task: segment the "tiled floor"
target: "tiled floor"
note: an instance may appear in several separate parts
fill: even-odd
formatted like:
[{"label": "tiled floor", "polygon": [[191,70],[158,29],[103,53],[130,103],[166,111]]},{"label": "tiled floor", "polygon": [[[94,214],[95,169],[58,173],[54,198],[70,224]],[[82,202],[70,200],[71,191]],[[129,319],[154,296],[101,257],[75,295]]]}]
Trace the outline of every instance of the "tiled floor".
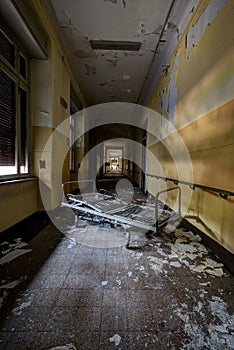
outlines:
[{"label": "tiled floor", "polygon": [[[19,242],[15,246],[1,245],[10,252],[23,249],[31,250],[8,262],[0,261],[3,278],[0,286],[2,307],[1,312],[0,348],[5,350],[48,349],[54,348],[79,350],[134,349],[176,350],[181,349],[217,350],[234,349],[234,302],[233,298],[234,278],[226,270],[224,266],[211,257],[198,236],[182,228],[170,227],[159,237],[150,241],[140,250],[128,250],[125,246],[127,236],[123,229],[114,229],[91,225],[68,231],[68,235],[64,236],[50,223],[34,239],[24,246]],[[109,244],[105,247],[101,246],[103,235],[107,236]]]}]

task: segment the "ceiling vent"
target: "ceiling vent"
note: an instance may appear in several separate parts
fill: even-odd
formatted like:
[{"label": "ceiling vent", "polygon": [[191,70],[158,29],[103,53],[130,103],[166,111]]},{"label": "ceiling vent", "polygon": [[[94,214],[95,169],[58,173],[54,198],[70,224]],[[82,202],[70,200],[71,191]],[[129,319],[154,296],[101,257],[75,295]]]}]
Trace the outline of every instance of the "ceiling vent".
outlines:
[{"label": "ceiling vent", "polygon": [[127,51],[139,51],[141,44],[140,42],[126,41],[122,41],[102,40],[90,40],[90,42],[92,49],[97,50],[110,50],[114,51],[118,50]]}]

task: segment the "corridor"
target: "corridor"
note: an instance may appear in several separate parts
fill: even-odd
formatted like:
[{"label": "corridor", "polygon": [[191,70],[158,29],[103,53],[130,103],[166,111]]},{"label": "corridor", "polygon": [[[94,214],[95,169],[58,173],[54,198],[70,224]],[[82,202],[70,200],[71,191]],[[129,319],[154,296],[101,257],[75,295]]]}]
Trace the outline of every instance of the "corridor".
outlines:
[{"label": "corridor", "polygon": [[234,0],[0,0],[0,299],[0,349],[5,350],[136,350],[234,350],[234,241],[233,237],[234,217],[234,95],[233,44]]}]

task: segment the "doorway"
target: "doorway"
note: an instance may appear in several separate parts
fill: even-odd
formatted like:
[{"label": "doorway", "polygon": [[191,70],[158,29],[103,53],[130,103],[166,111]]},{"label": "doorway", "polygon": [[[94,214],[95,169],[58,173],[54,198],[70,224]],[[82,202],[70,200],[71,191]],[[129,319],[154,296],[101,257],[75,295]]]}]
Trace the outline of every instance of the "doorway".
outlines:
[{"label": "doorway", "polygon": [[123,149],[121,148],[112,148],[106,147],[105,172],[103,173],[108,174],[122,174],[123,172]]}]

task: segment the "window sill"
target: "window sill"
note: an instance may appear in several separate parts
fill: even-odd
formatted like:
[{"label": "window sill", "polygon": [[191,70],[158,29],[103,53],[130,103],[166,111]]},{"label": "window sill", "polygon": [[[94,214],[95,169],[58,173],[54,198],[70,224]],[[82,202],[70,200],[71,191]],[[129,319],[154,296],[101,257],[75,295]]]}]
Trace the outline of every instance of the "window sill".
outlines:
[{"label": "window sill", "polygon": [[13,179],[0,180],[0,185],[12,184],[13,183],[18,183],[30,181],[37,181],[38,179],[39,178],[35,177],[31,176],[33,177],[27,177],[23,178]]}]

